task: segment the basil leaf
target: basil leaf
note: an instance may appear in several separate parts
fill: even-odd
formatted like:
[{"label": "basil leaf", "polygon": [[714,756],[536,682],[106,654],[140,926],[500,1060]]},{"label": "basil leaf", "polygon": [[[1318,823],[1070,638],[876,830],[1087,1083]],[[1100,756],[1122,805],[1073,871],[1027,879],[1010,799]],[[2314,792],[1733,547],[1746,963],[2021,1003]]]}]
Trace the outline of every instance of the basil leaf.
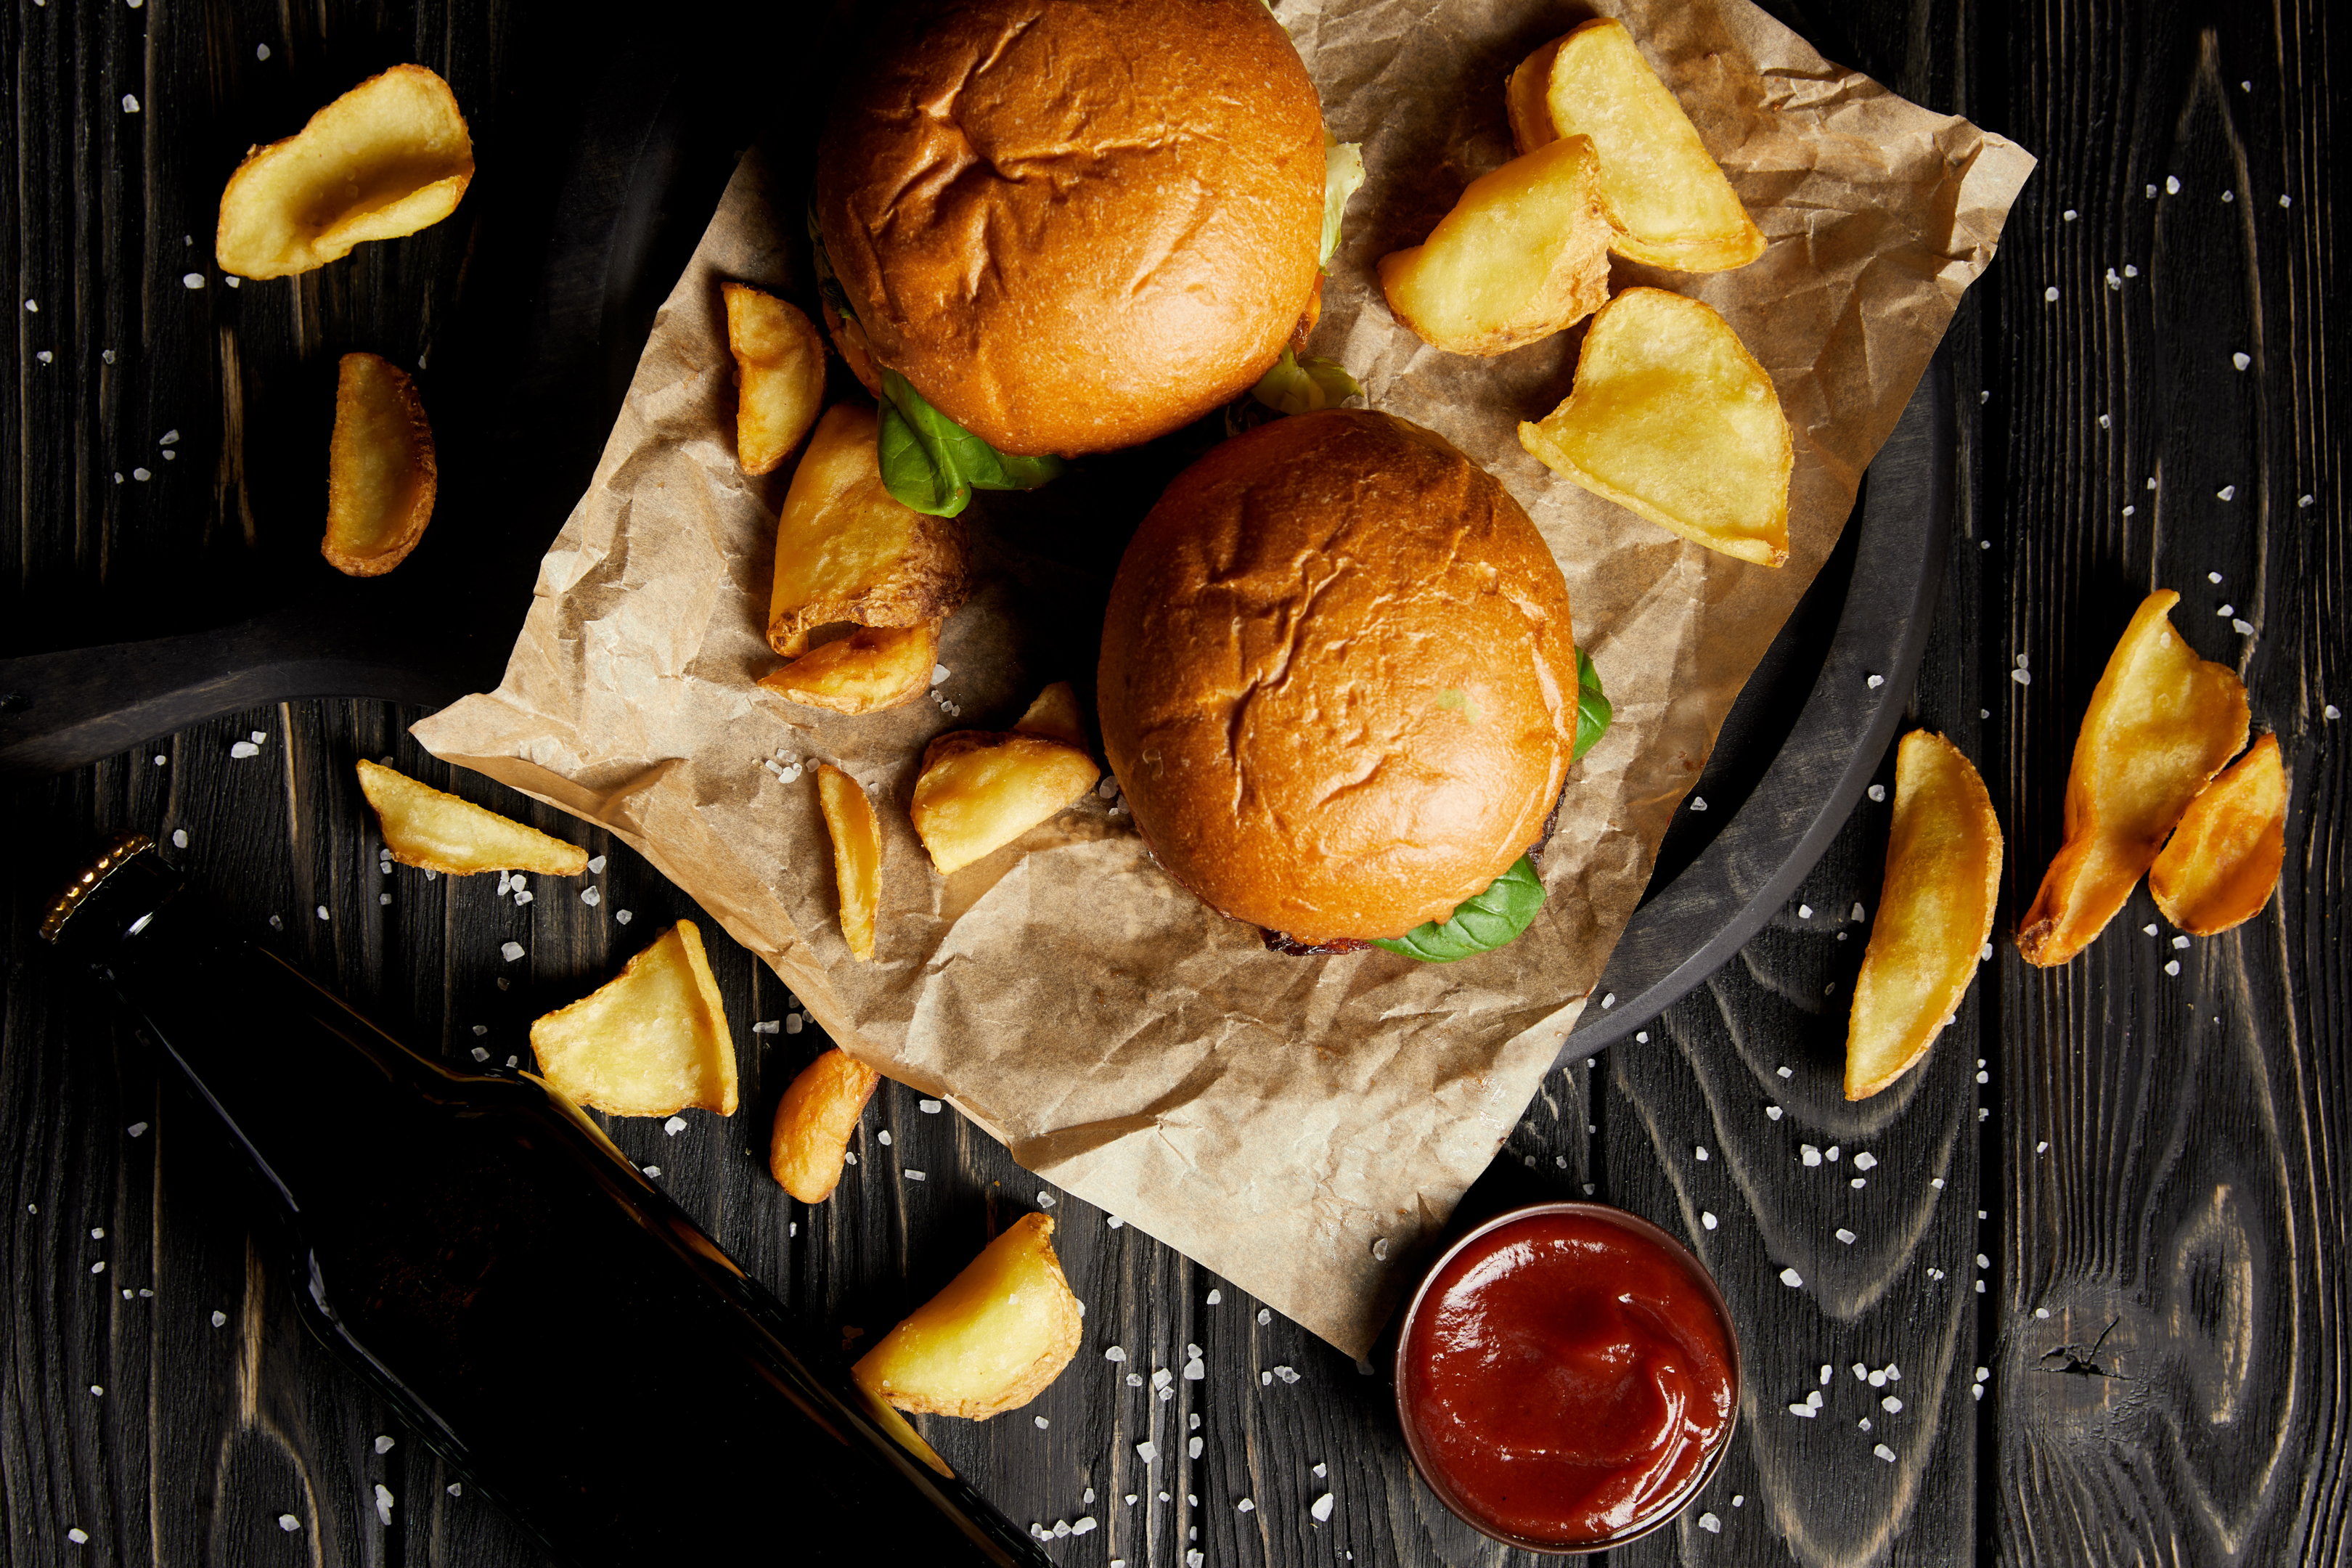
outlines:
[{"label": "basil leaf", "polygon": [[1066,466],[1059,458],[1005,456],[930,405],[898,372],[882,370],[883,391],[877,458],[885,485],[895,499],[914,510],[936,515],[955,516],[969,504],[973,489],[1031,489],[1058,476]]},{"label": "basil leaf", "polygon": [[1614,717],[1612,705],[1603,692],[1600,677],[1589,653],[1580,647],[1578,651],[1578,726],[1571,761],[1579,760],[1605,734]]},{"label": "basil leaf", "polygon": [[1327,159],[1325,205],[1318,263],[1328,265],[1341,237],[1342,218],[1349,201],[1365,181],[1366,170],[1359,144],[1338,142],[1326,128],[1325,133]]},{"label": "basil leaf", "polygon": [[1277,361],[1253,388],[1250,395],[1257,402],[1283,416],[1297,415],[1340,405],[1349,398],[1364,396],[1363,390],[1343,365],[1335,361],[1318,358],[1297,359],[1286,346]]},{"label": "basil leaf", "polygon": [[1524,855],[1485,891],[1458,906],[1445,922],[1426,922],[1397,939],[1375,939],[1375,945],[1423,962],[1452,962],[1497,948],[1518,937],[1532,921],[1544,901],[1544,889],[1531,859]]}]

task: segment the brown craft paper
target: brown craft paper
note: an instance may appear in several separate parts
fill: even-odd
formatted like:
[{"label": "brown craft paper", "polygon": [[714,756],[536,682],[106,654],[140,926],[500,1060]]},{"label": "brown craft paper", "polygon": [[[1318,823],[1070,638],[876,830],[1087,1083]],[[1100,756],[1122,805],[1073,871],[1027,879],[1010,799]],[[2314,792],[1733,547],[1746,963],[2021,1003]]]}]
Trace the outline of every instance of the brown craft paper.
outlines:
[{"label": "brown craft paper", "polygon": [[[1255,931],[1211,914],[1154,868],[1127,819],[1099,795],[950,879],[933,873],[905,813],[923,743],[947,729],[1006,726],[1045,681],[1072,678],[1087,694],[1109,552],[1080,565],[985,496],[973,508],[976,595],[945,632],[943,698],[860,720],[791,706],[752,684],[779,663],[761,639],[782,474],[747,481],[734,463],[732,378],[719,282],[734,278],[810,296],[801,208],[807,149],[762,149],[745,158],[654,330],[592,484],[550,551],[503,683],[416,726],[429,750],[611,828],[766,961],[848,1052],[972,1117],[1029,1169],[1173,1246],[1352,1354],[1366,1352],[1412,1265],[1529,1101],[1643,889],[1658,844],[1741,687],[1836,540],[1866,464],[1890,432],[2033,163],[2022,150],[1838,68],[1744,0],[1607,0],[1675,89],[1771,244],[1751,266],[1703,278],[1619,266],[1615,284],[1657,283],[1714,304],[1772,374],[1796,437],[1789,564],[1773,571],[1707,552],[1551,475],[1518,447],[1516,422],[1546,415],[1569,391],[1578,333],[1487,361],[1437,353],[1393,322],[1373,279],[1380,255],[1420,241],[1470,180],[1509,156],[1502,84],[1510,67],[1582,13],[1483,0],[1296,0],[1281,8],[1340,139],[1361,142],[1369,173],[1331,267],[1315,351],[1344,361],[1379,407],[1432,426],[1502,479],[1535,518],[1566,572],[1578,630],[1615,701],[1616,725],[1574,773],[1543,868],[1548,904],[1519,942],[1448,966],[1379,952],[1307,960],[1266,952]],[[887,839],[877,962],[848,959],[813,769],[787,783],[761,766],[776,755],[845,767],[874,798]],[[1116,547],[1155,497],[1137,493],[1128,512],[1094,521]],[[899,1180],[886,1163],[854,1179]]]}]

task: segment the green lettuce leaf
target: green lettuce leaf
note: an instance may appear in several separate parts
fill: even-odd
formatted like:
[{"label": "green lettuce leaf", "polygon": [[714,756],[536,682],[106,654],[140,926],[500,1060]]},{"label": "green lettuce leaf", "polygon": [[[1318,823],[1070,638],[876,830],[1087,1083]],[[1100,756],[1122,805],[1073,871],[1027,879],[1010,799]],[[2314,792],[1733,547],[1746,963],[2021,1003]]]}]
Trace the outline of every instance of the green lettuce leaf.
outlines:
[{"label": "green lettuce leaf", "polygon": [[1349,398],[1364,396],[1362,388],[1340,363],[1322,358],[1297,359],[1286,346],[1276,363],[1252,389],[1251,396],[1258,403],[1286,416],[1340,405]]},{"label": "green lettuce leaf", "polygon": [[883,389],[877,456],[884,484],[895,499],[914,510],[934,515],[955,516],[968,505],[973,489],[1031,489],[1062,474],[1066,465],[1059,458],[1006,456],[934,407],[898,372],[882,370]]},{"label": "green lettuce leaf", "polygon": [[1319,262],[1327,266],[1341,237],[1342,218],[1349,201],[1364,182],[1367,174],[1359,143],[1339,142],[1326,130],[1326,192]]},{"label": "green lettuce leaf", "polygon": [[1451,962],[1496,949],[1518,937],[1532,921],[1544,902],[1544,889],[1532,860],[1524,855],[1484,892],[1458,906],[1445,922],[1426,922],[1397,939],[1375,939],[1375,946],[1426,962]]},{"label": "green lettuce leaf", "polygon": [[1578,651],[1579,692],[1577,733],[1571,761],[1579,760],[1605,734],[1614,717],[1612,705],[1603,692],[1600,677],[1589,654],[1580,647]]}]

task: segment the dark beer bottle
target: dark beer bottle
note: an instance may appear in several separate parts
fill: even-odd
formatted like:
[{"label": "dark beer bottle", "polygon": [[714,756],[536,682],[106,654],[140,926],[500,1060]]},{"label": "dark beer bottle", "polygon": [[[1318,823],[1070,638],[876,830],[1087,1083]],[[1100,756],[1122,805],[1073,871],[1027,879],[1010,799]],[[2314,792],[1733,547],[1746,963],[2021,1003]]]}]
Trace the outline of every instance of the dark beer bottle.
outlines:
[{"label": "dark beer bottle", "polygon": [[95,972],[219,1113],[281,1201],[295,1241],[293,1299],[314,1331],[396,1405],[442,1456],[569,1563],[581,1565],[709,1563],[1045,1565],[1050,1560],[964,1482],[927,1465],[888,1436],[835,1356],[809,1349],[776,1301],[636,1169],[576,1107],[529,1078],[462,1074],[407,1048],[274,955],[235,938],[139,835],[121,839],[48,910],[42,934]]}]

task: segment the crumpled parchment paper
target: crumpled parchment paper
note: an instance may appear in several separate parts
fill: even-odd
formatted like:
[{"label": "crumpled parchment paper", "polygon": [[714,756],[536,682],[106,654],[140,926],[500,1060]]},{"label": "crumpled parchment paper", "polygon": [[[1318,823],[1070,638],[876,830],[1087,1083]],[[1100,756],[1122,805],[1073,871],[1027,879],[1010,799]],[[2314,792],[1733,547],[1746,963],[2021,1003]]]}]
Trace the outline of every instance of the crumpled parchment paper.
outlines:
[{"label": "crumpled parchment paper", "polygon": [[[1112,801],[1093,795],[1024,840],[945,879],[933,873],[905,814],[924,742],[947,729],[1006,726],[1045,682],[1069,678],[1089,700],[1100,610],[1118,549],[1173,466],[1092,459],[1097,478],[974,505],[976,597],[946,628],[942,700],[856,720],[790,706],[752,685],[778,662],[761,640],[783,473],[749,481],[737,470],[720,280],[753,281],[814,306],[803,223],[808,148],[768,145],[747,155],[655,327],[593,481],[548,552],[504,680],[415,727],[430,751],[606,826],[646,857],[774,970],[846,1051],[972,1117],[1029,1169],[1152,1234],[1355,1355],[1365,1354],[1418,1258],[1528,1102],[1643,889],[1658,844],[1742,685],[1837,539],[1867,463],[1891,430],[2034,163],[2021,148],[1837,68],[1745,0],[1606,0],[1677,95],[1771,243],[1748,268],[1699,278],[1618,264],[1613,286],[1655,283],[1717,308],[1774,378],[1796,439],[1789,564],[1776,572],[1706,552],[1551,475],[1517,446],[1516,422],[1546,415],[1570,390],[1579,331],[1488,361],[1435,352],[1390,318],[1372,271],[1380,255],[1420,241],[1471,180],[1510,156],[1502,87],[1511,66],[1584,13],[1504,0],[1288,0],[1281,8],[1340,139],[1361,142],[1370,177],[1351,203],[1313,348],[1349,365],[1376,406],[1432,426],[1501,478],[1528,509],[1566,571],[1577,628],[1615,701],[1616,726],[1574,773],[1543,868],[1549,902],[1532,930],[1505,950],[1445,966],[1380,952],[1302,960],[1265,952],[1256,931],[1211,914],[1157,871]],[[853,963],[839,935],[830,850],[809,772],[786,784],[761,765],[778,755],[845,767],[874,798],[887,839],[877,962]]]}]

